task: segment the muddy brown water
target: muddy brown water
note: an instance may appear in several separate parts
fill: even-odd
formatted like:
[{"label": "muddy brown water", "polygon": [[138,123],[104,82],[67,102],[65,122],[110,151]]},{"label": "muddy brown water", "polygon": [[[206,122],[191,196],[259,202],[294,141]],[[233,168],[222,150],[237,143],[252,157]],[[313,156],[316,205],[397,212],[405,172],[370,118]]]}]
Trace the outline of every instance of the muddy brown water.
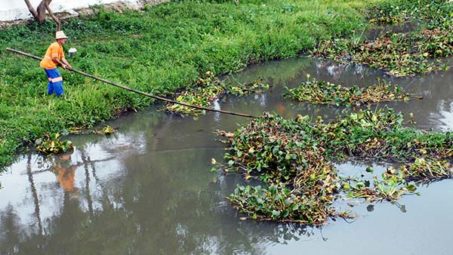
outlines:
[{"label": "muddy brown water", "polygon": [[[71,155],[63,155],[46,159],[34,154],[23,155],[0,176],[0,254],[377,254],[431,254],[442,255],[453,254],[453,180],[446,180],[418,187],[420,195],[405,196],[396,204],[384,202],[371,205],[358,201],[350,201],[344,205],[358,216],[353,222],[331,221],[322,228],[303,227],[298,225],[241,221],[236,211],[224,199],[242,179],[236,175],[224,176],[210,171],[212,158],[222,161],[224,147],[213,133],[217,129],[232,130],[249,120],[237,117],[210,113],[197,119],[183,118],[157,111],[157,106],[142,112],[125,116],[108,124],[120,129],[114,136],[85,135],[70,137],[78,149]],[[411,93],[422,95],[425,99],[372,106],[374,108],[388,105],[406,114],[413,113],[416,127],[427,130],[453,130],[453,70],[429,75],[406,78],[389,78],[381,72],[354,65],[343,66],[308,58],[299,58],[253,66],[233,77],[226,78],[228,82],[247,81],[262,78],[274,86],[269,93],[244,97],[225,97],[215,106],[224,109],[256,114],[266,111],[273,111],[289,118],[298,114],[321,115],[329,119],[341,114],[341,108],[292,102],[281,97],[285,86],[292,87],[298,85],[308,75],[346,85],[350,84],[371,85],[380,78],[399,83]],[[343,174],[358,175],[364,171],[366,164],[353,162],[337,166]],[[384,169],[383,165],[373,165],[378,169]]]}]

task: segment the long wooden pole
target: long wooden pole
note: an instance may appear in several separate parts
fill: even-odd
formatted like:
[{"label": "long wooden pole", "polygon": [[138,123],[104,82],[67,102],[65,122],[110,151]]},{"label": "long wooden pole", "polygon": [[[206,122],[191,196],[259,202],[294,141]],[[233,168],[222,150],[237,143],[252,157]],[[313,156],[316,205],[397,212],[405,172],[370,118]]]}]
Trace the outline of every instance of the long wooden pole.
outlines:
[{"label": "long wooden pole", "polygon": [[[158,100],[174,104],[177,104],[196,109],[208,111],[215,112],[237,116],[251,118],[256,118],[258,117],[248,114],[240,113],[229,111],[215,109],[188,104],[183,102],[179,102],[174,100],[159,96],[150,94],[139,90],[128,87],[129,86],[122,85],[88,73],[73,68],[68,70],[86,77],[88,77],[98,81],[129,91],[138,94]],[[32,58],[36,60],[40,60],[42,59],[29,53],[14,49],[10,48],[6,48],[6,50],[20,55]]]}]

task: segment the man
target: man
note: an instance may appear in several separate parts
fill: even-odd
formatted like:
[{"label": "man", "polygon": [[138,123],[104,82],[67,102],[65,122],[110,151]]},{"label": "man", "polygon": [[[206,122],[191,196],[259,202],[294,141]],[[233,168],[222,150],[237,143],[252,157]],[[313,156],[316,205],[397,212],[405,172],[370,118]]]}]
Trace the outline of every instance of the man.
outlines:
[{"label": "man", "polygon": [[52,95],[54,92],[57,96],[61,96],[64,92],[63,87],[63,79],[58,71],[57,66],[61,66],[65,69],[72,69],[72,67],[65,58],[64,53],[63,46],[66,42],[67,38],[63,31],[56,31],[56,42],[52,43],[48,48],[44,57],[40,63],[41,68],[44,68],[48,78],[48,95]]}]

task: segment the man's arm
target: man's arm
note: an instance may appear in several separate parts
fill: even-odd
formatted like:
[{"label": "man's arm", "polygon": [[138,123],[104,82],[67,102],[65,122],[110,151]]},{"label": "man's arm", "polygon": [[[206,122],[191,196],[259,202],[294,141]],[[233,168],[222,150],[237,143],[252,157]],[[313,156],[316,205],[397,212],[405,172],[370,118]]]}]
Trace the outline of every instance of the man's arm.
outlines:
[{"label": "man's arm", "polygon": [[64,51],[62,49],[62,61],[64,65],[63,66],[64,69],[72,69],[72,67],[67,60],[66,60]]},{"label": "man's arm", "polygon": [[64,63],[63,68],[68,69],[72,69],[72,67],[69,63],[64,57],[62,60],[63,65]]},{"label": "man's arm", "polygon": [[58,57],[51,59],[56,63],[61,66],[65,69],[72,69],[72,67],[66,59],[64,58],[61,60],[58,59]]},{"label": "man's arm", "polygon": [[[51,48],[51,53],[52,61],[58,65],[62,66],[65,69],[72,69],[72,67],[65,58],[64,53],[60,48],[56,46],[55,46]],[[60,61],[59,56],[59,51],[62,51],[61,54],[62,54],[62,58]]]}]

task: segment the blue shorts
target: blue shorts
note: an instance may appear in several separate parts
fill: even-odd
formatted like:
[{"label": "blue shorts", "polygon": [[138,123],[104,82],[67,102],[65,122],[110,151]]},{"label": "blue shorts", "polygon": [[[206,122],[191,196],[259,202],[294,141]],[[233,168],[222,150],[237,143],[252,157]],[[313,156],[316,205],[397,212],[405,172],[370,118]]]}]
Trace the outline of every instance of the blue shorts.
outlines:
[{"label": "blue shorts", "polygon": [[48,95],[52,95],[54,93],[58,96],[64,95],[62,94],[64,93],[63,86],[63,80],[57,68],[53,68],[55,69],[44,69],[47,75],[48,79]]}]

